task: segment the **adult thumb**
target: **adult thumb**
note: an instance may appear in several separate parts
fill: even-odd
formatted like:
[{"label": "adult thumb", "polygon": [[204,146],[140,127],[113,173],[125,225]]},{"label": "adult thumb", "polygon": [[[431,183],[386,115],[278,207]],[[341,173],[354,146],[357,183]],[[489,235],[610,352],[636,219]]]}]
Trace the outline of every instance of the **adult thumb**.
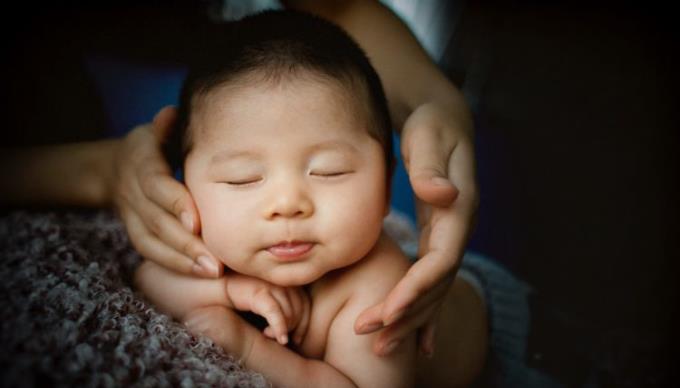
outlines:
[{"label": "adult thumb", "polygon": [[410,142],[407,146],[407,150],[409,158],[408,169],[408,173],[411,184],[416,195],[419,199],[434,206],[445,207],[451,205],[455,200],[458,195],[458,190],[449,179],[447,171],[449,153],[442,151],[442,146],[438,143],[434,137],[426,136],[422,136],[419,138],[412,138]]},{"label": "adult thumb", "polygon": [[177,109],[173,106],[169,105],[164,107],[154,116],[152,124],[152,130],[157,139],[162,142],[167,139],[173,127],[177,118]]}]

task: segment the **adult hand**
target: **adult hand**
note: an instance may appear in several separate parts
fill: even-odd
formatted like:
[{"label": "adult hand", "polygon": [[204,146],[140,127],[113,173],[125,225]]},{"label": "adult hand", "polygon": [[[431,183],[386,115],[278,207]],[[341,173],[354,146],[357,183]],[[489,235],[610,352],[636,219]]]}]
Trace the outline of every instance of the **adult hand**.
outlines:
[{"label": "adult hand", "polygon": [[434,339],[437,314],[455,275],[469,235],[473,226],[478,202],[471,123],[461,124],[446,106],[436,103],[427,103],[418,107],[405,122],[401,137],[401,149],[405,166],[417,199],[418,218],[421,234],[419,245],[419,259],[382,302],[364,311],[355,321],[355,331],[360,334],[369,333],[385,327],[374,344],[374,352],[379,355],[389,354],[403,338],[414,330],[419,330],[419,349],[428,356],[434,351]]},{"label": "adult hand", "polygon": [[144,125],[136,128],[123,139],[116,152],[114,159],[114,172],[111,184],[114,205],[124,223],[132,243],[141,255],[158,264],[181,273],[198,275],[205,277],[218,277],[222,272],[222,264],[213,257],[197,235],[200,229],[198,213],[192,198],[184,185],[174,178],[161,150],[161,145],[167,136],[176,118],[176,110],[172,107],[164,107],[155,117],[151,125]]}]

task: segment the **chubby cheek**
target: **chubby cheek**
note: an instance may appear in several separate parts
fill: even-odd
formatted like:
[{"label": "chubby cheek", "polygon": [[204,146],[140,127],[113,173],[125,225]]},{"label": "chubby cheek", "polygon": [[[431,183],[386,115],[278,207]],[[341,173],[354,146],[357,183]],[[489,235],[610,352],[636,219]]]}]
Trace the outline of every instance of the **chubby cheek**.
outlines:
[{"label": "chubby cheek", "polygon": [[202,238],[210,252],[228,266],[235,269],[239,266],[236,260],[243,255],[242,251],[247,244],[246,235],[248,233],[245,212],[245,208],[232,206],[235,200],[219,195],[214,191],[210,191],[193,195],[200,214]]},{"label": "chubby cheek", "polygon": [[343,244],[348,251],[348,255],[354,258],[363,257],[375,243],[381,232],[386,203],[384,185],[368,184],[368,187],[356,188],[346,193],[334,193],[335,201],[329,201],[330,205],[327,211],[328,222],[332,225],[333,233]]}]

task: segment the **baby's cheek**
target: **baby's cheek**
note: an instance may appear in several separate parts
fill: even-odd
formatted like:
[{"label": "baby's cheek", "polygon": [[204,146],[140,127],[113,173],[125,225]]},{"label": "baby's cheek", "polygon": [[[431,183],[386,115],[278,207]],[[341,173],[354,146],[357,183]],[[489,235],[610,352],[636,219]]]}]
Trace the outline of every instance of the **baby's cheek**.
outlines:
[{"label": "baby's cheek", "polygon": [[351,246],[352,253],[363,255],[366,254],[378,239],[381,230],[384,211],[384,201],[378,200],[378,195],[355,196],[347,196],[337,201],[348,201],[345,205],[337,208],[335,212],[335,228],[338,236],[343,236],[346,240],[346,244]]},{"label": "baby's cheek", "polygon": [[203,224],[203,239],[209,251],[225,264],[228,264],[224,261],[229,257],[230,252],[233,256],[238,245],[234,242],[239,240],[235,233],[238,229],[227,220],[217,217],[213,217]]}]

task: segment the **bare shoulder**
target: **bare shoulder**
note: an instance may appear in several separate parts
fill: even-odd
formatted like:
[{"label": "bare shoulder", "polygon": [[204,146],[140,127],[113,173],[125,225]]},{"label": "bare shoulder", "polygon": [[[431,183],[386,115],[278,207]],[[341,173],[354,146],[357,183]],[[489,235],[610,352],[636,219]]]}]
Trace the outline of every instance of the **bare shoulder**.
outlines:
[{"label": "bare shoulder", "polygon": [[396,244],[383,234],[372,251],[359,262],[336,275],[334,291],[343,295],[343,301],[329,325],[324,360],[349,378],[359,387],[404,387],[413,385],[415,358],[415,335],[408,335],[389,356],[379,357],[373,351],[373,344],[381,331],[363,335],[355,335],[354,326],[357,318],[364,310],[381,302],[410,268],[410,262],[400,250]]},{"label": "bare shoulder", "polygon": [[383,299],[403,277],[406,273],[411,265],[410,260],[405,256],[396,243],[384,233],[383,233],[376,245],[367,256],[355,265],[351,267],[343,274],[341,283],[343,288],[346,287],[351,290],[352,298],[367,298],[366,303],[372,303]]}]

